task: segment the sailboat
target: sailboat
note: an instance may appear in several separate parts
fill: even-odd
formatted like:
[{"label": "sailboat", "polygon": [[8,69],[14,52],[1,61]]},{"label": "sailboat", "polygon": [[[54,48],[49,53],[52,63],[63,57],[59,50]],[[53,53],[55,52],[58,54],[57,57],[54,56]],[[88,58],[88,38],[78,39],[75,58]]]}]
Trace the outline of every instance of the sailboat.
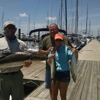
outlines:
[{"label": "sailboat", "polygon": [[74,48],[77,48],[80,44],[78,31],[78,0],[76,0],[76,10],[74,11],[76,11],[75,15],[76,13],[75,18],[75,33],[71,34],[71,41],[72,39],[71,43]]},{"label": "sailboat", "polygon": [[78,14],[78,0],[76,0],[76,8],[75,12],[76,10],[75,15],[76,13],[75,18],[75,33],[71,34],[71,40],[73,40],[73,42],[71,41],[72,46],[76,48],[78,50],[79,50],[83,47],[85,46],[85,42],[83,41],[82,40],[82,35],[78,34],[79,33],[78,30],[78,17],[79,19]]},{"label": "sailboat", "polygon": [[[73,44],[72,42],[72,46],[76,48],[77,49],[78,49],[82,46],[79,45],[81,45],[81,41],[79,41],[80,34],[79,36],[78,31],[78,0],[76,0],[76,12],[75,25],[75,34],[71,34],[73,35],[75,40]],[[67,4],[67,0],[65,0],[65,28],[66,30],[60,29],[58,30],[61,32],[65,34],[66,36],[67,34]],[[49,33],[49,32],[48,28],[40,28],[32,30],[31,30],[29,34],[30,36],[34,33],[35,35],[35,32],[39,32],[37,33],[40,34],[42,33],[40,32],[44,33],[42,32],[46,33],[44,32],[48,33]],[[46,34],[42,36],[40,35],[41,37],[41,38],[49,34]],[[42,41],[37,42],[39,43]],[[61,1],[61,3],[62,3],[62,2]],[[61,5],[62,7],[62,4]],[[62,25],[62,24],[61,23],[61,25]],[[61,27],[62,29],[62,26]]]}]

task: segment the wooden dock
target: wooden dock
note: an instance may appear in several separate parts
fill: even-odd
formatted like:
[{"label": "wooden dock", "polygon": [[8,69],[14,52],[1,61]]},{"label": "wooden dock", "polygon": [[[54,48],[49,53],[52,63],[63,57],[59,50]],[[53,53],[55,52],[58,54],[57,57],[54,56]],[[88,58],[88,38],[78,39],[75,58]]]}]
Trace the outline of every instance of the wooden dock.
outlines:
[{"label": "wooden dock", "polygon": [[[72,79],[71,79],[66,96],[67,96],[67,100],[100,100],[100,42],[99,42],[95,39],[94,39],[83,48],[81,49],[83,50],[79,51],[79,58],[77,68],[78,66],[77,80],[75,84]],[[43,61],[33,61],[33,64],[29,67],[31,68],[22,68],[22,71],[24,75],[24,79],[44,81],[44,79],[45,75],[45,62]],[[48,89],[45,89],[44,84],[44,82],[42,84],[27,96],[24,100],[50,100],[49,92]],[[61,100],[59,96],[58,94],[58,100]]]}]

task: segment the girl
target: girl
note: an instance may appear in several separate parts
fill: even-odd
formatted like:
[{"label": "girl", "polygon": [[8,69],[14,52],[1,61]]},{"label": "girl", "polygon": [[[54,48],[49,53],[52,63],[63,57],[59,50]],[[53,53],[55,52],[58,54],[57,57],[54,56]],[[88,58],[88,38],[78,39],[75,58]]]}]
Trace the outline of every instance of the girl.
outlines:
[{"label": "girl", "polygon": [[53,61],[55,61],[55,65],[56,69],[55,74],[55,85],[51,80],[52,94],[52,100],[57,100],[58,90],[59,88],[60,92],[61,100],[66,100],[66,96],[67,90],[70,80],[70,71],[69,64],[69,60],[71,60],[72,55],[74,52],[77,60],[78,58],[78,54],[77,50],[76,50],[73,48],[69,49],[69,47],[67,47],[67,46],[63,44],[63,35],[61,33],[57,33],[59,34],[56,34],[54,40],[55,38],[56,51],[52,53],[52,51],[49,52],[48,59],[48,64],[51,65],[52,61],[52,59],[56,59]]}]

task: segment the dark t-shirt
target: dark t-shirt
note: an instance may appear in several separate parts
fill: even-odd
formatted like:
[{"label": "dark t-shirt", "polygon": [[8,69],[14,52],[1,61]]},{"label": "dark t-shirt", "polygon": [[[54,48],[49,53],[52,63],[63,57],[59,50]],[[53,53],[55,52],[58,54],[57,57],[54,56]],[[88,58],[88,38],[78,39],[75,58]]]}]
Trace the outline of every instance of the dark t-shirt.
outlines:
[{"label": "dark t-shirt", "polygon": [[[43,39],[41,44],[39,48],[41,50],[46,50],[50,47],[54,46],[55,44],[54,38],[53,38],[49,35],[47,36]],[[64,36],[64,40],[63,43],[72,47],[72,46],[67,36]],[[50,70],[50,66],[47,64],[47,60],[46,63],[46,69],[49,70]]]}]

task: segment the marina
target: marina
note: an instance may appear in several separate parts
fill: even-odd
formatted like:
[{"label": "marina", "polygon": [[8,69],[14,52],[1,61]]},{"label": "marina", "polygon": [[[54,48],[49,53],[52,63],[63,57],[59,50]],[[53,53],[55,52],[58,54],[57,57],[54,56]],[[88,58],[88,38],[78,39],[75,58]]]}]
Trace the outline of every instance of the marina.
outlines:
[{"label": "marina", "polygon": [[[79,57],[77,67],[78,67],[77,74],[77,80],[75,84],[72,79],[71,79],[66,96],[67,96],[67,100],[100,100],[100,42],[95,39],[93,39],[93,40],[83,47],[79,52]],[[50,100],[49,90],[44,87],[45,83],[44,84],[45,72],[45,60],[41,60],[43,59],[34,61],[33,59],[33,64],[28,68],[23,68],[21,69],[24,75],[24,84],[29,82],[33,84],[34,87],[36,84],[36,88],[27,95],[24,100]],[[60,96],[58,94],[58,99],[56,100],[60,100]]]},{"label": "marina", "polygon": [[[82,48],[93,39],[95,38],[91,36],[89,39],[86,35],[86,34],[83,36],[79,34],[71,33],[73,34],[67,34],[65,30],[61,29],[59,29],[59,33],[60,32],[69,38],[70,43],[71,41],[72,46],[78,50],[80,50]],[[37,45],[38,48],[39,46],[39,45],[45,36],[49,35],[49,31],[48,28],[40,28],[32,30],[29,32],[29,37],[30,37],[36,33],[37,33],[37,35],[38,39],[34,39],[33,41],[30,41],[28,38],[26,42],[26,40],[25,41],[27,44],[28,48],[31,49],[35,49]],[[19,39],[20,35],[21,35],[20,30],[18,34],[19,38],[18,36],[19,40],[20,38]],[[41,36],[42,33],[46,33],[42,35]]]},{"label": "marina", "polygon": [[[90,1],[92,2],[85,0],[81,1],[77,0],[68,0],[70,1],[64,0],[30,0],[32,1],[26,0],[22,0],[21,3],[19,0],[15,1],[9,2],[2,1],[0,6],[0,10],[2,11],[0,23],[0,38],[4,37],[3,30],[3,25],[5,21],[10,20],[14,21],[16,24],[17,28],[17,32],[16,36],[27,44],[28,48],[27,52],[28,51],[34,53],[32,57],[32,64],[30,67],[26,68],[24,67],[20,69],[23,73],[24,96],[24,100],[50,100],[50,97],[49,90],[45,88],[45,62],[46,56],[43,56],[38,54],[39,46],[43,38],[49,34],[48,26],[52,23],[56,23],[60,29],[58,30],[62,33],[68,37],[73,47],[75,47],[79,52],[79,57],[77,67],[77,82],[76,80],[75,84],[71,77],[71,79],[66,96],[68,100],[100,100],[100,27],[99,16],[100,18],[99,9],[100,11],[99,5],[99,1],[95,2],[96,1]],[[60,93],[58,93],[58,95],[57,100],[61,100],[60,97]],[[12,12],[11,14],[8,12]],[[8,68],[8,64],[6,64],[7,66]],[[14,65],[15,63],[11,64]]]},{"label": "marina", "polygon": [[[23,73],[24,77],[23,77],[23,84],[24,84],[24,98],[25,98],[25,100],[32,100],[35,99],[35,100],[50,100],[50,95],[49,95],[49,92],[48,89],[45,89],[45,82],[44,81],[45,81],[45,59],[46,59],[46,56],[43,56],[38,54],[38,50],[39,50],[39,43],[41,43],[41,41],[45,36],[49,34],[46,34],[44,36],[41,36],[42,39],[41,40],[39,40],[39,42],[29,41],[29,40],[25,41],[28,47],[28,52],[30,50],[31,51],[33,50],[34,53],[32,58],[32,62],[33,62],[32,65],[29,68],[26,68],[24,67],[21,69]],[[95,58],[96,60],[100,58],[97,58],[97,54],[96,53],[98,53],[99,54],[100,53],[99,50],[98,51],[95,51],[94,49],[99,47],[97,42],[100,42],[95,39],[92,38],[91,41],[85,43],[84,46],[81,47],[81,43],[80,44],[78,43],[78,44],[77,43],[75,47],[76,49],[79,50],[79,61],[78,61],[78,70],[81,71],[81,72],[78,72],[79,74],[78,76],[82,76],[82,77],[84,80],[82,80],[83,81],[83,83],[80,82],[81,81],[81,78],[80,77],[78,77],[77,82],[75,83],[73,82],[73,80],[71,79],[70,85],[69,85],[68,91],[66,95],[69,100],[74,100],[72,99],[72,95],[76,93],[78,88],[79,88],[79,85],[80,85],[80,87],[82,87],[80,90],[81,91],[81,94],[79,96],[81,96],[83,92],[83,87],[84,87],[84,84],[83,84],[85,80],[85,78],[83,78],[84,74],[85,74],[85,69],[87,69],[87,67],[86,66],[89,66],[88,68],[90,67],[91,68],[90,64],[93,62],[93,64],[95,63],[96,66],[99,65],[99,62],[98,61],[94,62],[95,61]],[[40,28],[40,29],[35,29],[35,30],[32,30],[30,31],[29,36],[30,36],[35,33],[34,32],[38,32],[38,36],[40,36],[41,33],[40,33],[40,31],[45,31],[47,33],[49,32],[48,28]],[[60,32],[62,32],[64,35],[66,35],[66,31],[63,30],[62,29],[59,29]],[[79,39],[80,40],[82,39],[82,37],[79,39],[79,37],[78,36],[73,37],[73,38],[75,42],[75,39]],[[60,100],[60,94],[58,95],[58,100]],[[73,89],[76,89],[76,91],[73,93]],[[93,48],[93,44],[97,47]],[[86,72],[86,76],[85,77],[87,77],[88,72]],[[89,78],[91,77],[92,74],[91,75],[89,75]],[[94,59],[89,59],[94,57]],[[80,49],[77,49],[78,46]],[[96,54],[96,55],[92,55],[92,54]],[[90,51],[93,51],[92,53]],[[96,53],[93,53],[95,51]],[[79,82],[78,82],[78,79],[79,79]],[[75,85],[75,84],[78,84],[78,85]],[[83,69],[84,71],[82,72]],[[96,40],[95,42],[94,40]],[[84,63],[85,65],[83,65]],[[79,97],[77,97],[78,99]],[[79,100],[81,100],[80,98]],[[98,98],[97,100],[99,100]],[[72,39],[72,36],[71,36]],[[97,65],[96,65],[97,62]],[[86,48],[84,49],[84,48]],[[89,51],[87,52],[87,51]],[[88,55],[88,54],[90,54]],[[92,56],[94,56],[92,57]],[[88,60],[90,60],[88,61]],[[88,87],[86,86],[86,87]],[[72,87],[74,87],[72,88]],[[90,87],[90,88],[92,88]],[[69,91],[71,91],[69,92]],[[85,100],[83,99],[83,100]],[[69,39],[70,39],[70,38]],[[84,42],[84,41],[83,41]],[[97,41],[97,42],[96,41]],[[71,42],[72,43],[72,42]],[[93,43],[92,42],[93,42]],[[91,43],[92,43],[92,44]],[[96,49],[97,50],[97,49]],[[85,66],[86,65],[86,66]],[[84,69],[85,68],[85,69]],[[84,73],[83,72],[84,72]],[[82,73],[83,73],[83,74]],[[89,73],[90,74],[90,73]],[[82,74],[82,75],[81,74]],[[82,76],[83,75],[83,76]],[[87,80],[86,81],[87,81]],[[78,82],[78,83],[77,82]],[[82,86],[81,86],[82,85]],[[75,96],[76,97],[76,96]],[[74,98],[74,97],[73,97]],[[76,99],[77,100],[77,99]],[[87,100],[88,100],[88,99]]]}]

